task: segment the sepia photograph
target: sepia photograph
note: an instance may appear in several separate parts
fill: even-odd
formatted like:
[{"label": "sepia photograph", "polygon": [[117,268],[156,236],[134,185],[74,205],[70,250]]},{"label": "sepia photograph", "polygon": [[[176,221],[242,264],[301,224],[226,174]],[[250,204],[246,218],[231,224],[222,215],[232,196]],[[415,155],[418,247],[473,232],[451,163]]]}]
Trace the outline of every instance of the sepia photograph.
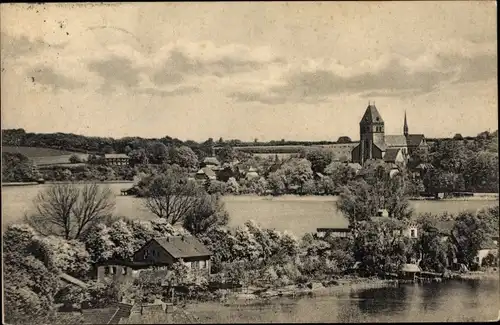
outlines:
[{"label": "sepia photograph", "polygon": [[2,321],[9,325],[272,323],[492,322],[500,320],[498,102],[497,1],[380,1],[220,2],[0,3],[1,97],[1,143]]}]

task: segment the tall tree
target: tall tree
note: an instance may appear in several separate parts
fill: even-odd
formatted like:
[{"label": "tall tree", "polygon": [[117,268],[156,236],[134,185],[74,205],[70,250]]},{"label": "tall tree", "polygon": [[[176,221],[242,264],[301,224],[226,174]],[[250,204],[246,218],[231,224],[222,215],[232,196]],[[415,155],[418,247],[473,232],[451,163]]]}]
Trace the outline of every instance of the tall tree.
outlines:
[{"label": "tall tree", "polygon": [[86,233],[91,226],[108,218],[113,214],[115,207],[115,203],[114,196],[110,189],[94,183],[90,184],[86,184],[81,187],[75,184],[56,184],[51,186],[38,194],[34,201],[37,213],[30,216],[26,216],[27,223],[40,233],[46,235],[53,235],[62,237],[66,239],[79,239]]},{"label": "tall tree", "polygon": [[371,164],[367,164],[359,173],[360,178],[350,182],[342,188],[340,198],[337,202],[338,209],[344,213],[351,222],[363,220],[374,216],[379,209],[386,209],[391,217],[402,220],[408,219],[411,215],[412,211],[409,204],[407,187],[409,183],[402,172],[391,177],[389,169],[383,162],[376,162]]},{"label": "tall tree", "polygon": [[229,216],[219,195],[201,195],[197,197],[197,202],[192,210],[186,214],[183,220],[183,224],[184,228],[194,235],[203,235],[215,228],[215,227],[228,225]]},{"label": "tall tree", "polygon": [[198,158],[191,148],[184,146],[179,147],[171,149],[171,154],[170,161],[172,164],[176,164],[182,167],[190,169],[195,169],[199,166]]},{"label": "tall tree", "polygon": [[333,153],[330,149],[317,147],[308,148],[300,155],[305,158],[311,162],[311,168],[313,172],[324,173],[326,167],[332,162],[335,157]]},{"label": "tall tree", "polygon": [[165,218],[170,224],[175,224],[194,209],[198,203],[198,197],[205,192],[194,181],[188,180],[187,175],[178,168],[173,166],[166,169],[164,174],[156,175],[152,176],[145,182],[146,184],[143,190],[145,198],[144,203],[147,209],[160,218]]}]

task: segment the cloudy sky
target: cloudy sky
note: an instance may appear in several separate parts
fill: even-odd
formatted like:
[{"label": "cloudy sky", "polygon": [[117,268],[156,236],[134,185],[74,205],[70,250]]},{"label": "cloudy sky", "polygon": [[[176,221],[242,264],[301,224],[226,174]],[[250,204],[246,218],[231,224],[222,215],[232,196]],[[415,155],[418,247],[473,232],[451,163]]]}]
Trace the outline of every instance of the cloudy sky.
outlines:
[{"label": "cloudy sky", "polygon": [[87,135],[119,137],[128,136],[157,137],[169,136],[200,141],[212,137],[269,140],[275,139],[334,140],[344,134],[359,139],[359,121],[369,100],[374,101],[386,123],[386,133],[401,134],[405,109],[408,117],[411,133],[423,133],[430,137],[449,136],[459,132],[466,136],[497,129],[497,79],[496,6],[494,2],[461,2],[275,3],[171,3],[90,5],[68,4],[23,5],[18,3],[0,5],[1,31],[1,100],[2,128],[22,128],[32,132],[68,132]]}]

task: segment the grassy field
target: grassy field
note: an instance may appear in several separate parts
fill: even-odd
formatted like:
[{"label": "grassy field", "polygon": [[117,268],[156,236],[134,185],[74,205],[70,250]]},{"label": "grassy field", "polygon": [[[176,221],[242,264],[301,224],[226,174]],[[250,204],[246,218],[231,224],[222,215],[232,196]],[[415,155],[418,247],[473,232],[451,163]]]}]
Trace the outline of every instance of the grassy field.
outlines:
[{"label": "grassy field", "polygon": [[75,153],[73,152],[55,149],[46,148],[32,147],[28,147],[6,146],[2,146],[2,151],[12,153],[20,153],[30,158],[41,157],[62,156],[71,155]]},{"label": "grassy field", "polygon": [[[274,228],[281,231],[288,231],[299,237],[308,232],[313,232],[319,227],[341,227],[347,225],[347,220],[336,208],[336,197],[318,196],[299,197],[295,196],[286,196],[273,198],[269,197],[247,196],[225,196],[223,199],[230,216],[230,226],[237,226],[242,225],[249,220],[253,220],[267,228]],[[32,202],[41,189],[46,188],[49,184],[30,186],[14,186],[2,188],[2,226],[21,221],[24,214],[34,212]],[[417,214],[426,212],[437,213],[447,212],[456,213],[465,210],[475,211],[480,208],[498,204],[498,197],[490,200],[430,201],[411,201],[411,205]],[[119,184],[107,184],[116,195],[116,215],[134,219],[147,219],[156,218],[144,207],[141,199],[129,196],[120,196],[120,189],[132,187],[132,183],[123,183]]]},{"label": "grassy field", "polygon": [[47,148],[31,147],[2,146],[2,151],[12,153],[19,153],[29,158],[39,166],[46,166],[68,164],[71,162],[69,160],[72,155],[77,155],[82,159],[86,160],[88,156],[87,154]]}]

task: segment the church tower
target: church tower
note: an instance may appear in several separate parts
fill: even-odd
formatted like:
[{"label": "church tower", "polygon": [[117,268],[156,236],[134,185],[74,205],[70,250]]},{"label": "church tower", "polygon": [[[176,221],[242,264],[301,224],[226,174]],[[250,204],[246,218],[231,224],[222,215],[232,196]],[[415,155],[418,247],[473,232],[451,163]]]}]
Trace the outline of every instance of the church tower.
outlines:
[{"label": "church tower", "polygon": [[404,123],[403,132],[405,137],[408,137],[409,131],[407,122],[406,111],[405,112],[404,119]]},{"label": "church tower", "polygon": [[360,155],[361,163],[363,163],[367,160],[373,158],[373,144],[377,144],[382,145],[385,143],[385,124],[380,114],[375,106],[375,103],[369,103],[369,104],[360,122]]}]

